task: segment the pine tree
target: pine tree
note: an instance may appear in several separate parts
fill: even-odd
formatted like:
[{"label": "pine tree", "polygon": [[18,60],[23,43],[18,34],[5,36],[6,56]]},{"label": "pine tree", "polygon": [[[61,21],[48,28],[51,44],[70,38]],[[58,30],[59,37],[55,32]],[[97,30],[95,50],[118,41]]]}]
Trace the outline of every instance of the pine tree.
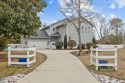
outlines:
[{"label": "pine tree", "polygon": [[64,49],[67,49],[67,36],[65,34],[64,39]]},{"label": "pine tree", "polygon": [[97,44],[97,42],[94,36],[92,40],[93,44]]}]

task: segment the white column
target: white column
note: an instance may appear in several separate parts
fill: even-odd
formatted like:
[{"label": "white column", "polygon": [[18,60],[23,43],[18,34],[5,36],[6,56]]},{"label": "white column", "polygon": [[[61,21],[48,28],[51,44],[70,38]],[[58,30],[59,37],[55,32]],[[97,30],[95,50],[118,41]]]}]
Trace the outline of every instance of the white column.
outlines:
[{"label": "white column", "polygon": [[12,48],[8,47],[8,66],[12,65],[11,64],[11,49]]},{"label": "white column", "polygon": [[67,22],[66,27],[66,31],[67,39],[67,43],[69,40],[69,33],[68,32],[69,24]]},{"label": "white column", "polygon": [[29,67],[29,51],[30,51],[28,47],[27,49],[27,67]]},{"label": "white column", "polygon": [[92,54],[93,56],[92,51],[92,46],[90,50],[91,51],[90,56],[90,65],[92,65],[92,57],[93,59]]},{"label": "white column", "polygon": [[34,62],[36,62],[36,47],[34,47]]}]

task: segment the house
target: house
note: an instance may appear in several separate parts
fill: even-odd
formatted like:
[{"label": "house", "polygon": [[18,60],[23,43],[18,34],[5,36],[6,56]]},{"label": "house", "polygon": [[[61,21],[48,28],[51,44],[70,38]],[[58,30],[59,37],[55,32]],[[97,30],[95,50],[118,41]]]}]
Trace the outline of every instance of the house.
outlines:
[{"label": "house", "polygon": [[[27,46],[36,46],[38,50],[39,49],[54,48],[55,48],[55,43],[58,41],[64,41],[64,36],[67,35],[67,43],[70,40],[75,40],[78,46],[79,42],[78,44],[78,34],[75,27],[74,26],[70,21],[67,20],[69,19],[64,19],[62,20],[61,20],[42,29],[37,31],[37,34],[35,36],[29,37],[24,38],[24,42],[22,43],[27,44],[29,45]],[[84,43],[88,43],[92,42],[92,39],[94,35],[93,30],[93,25],[88,21],[84,18],[82,16],[81,21],[81,42]],[[73,21],[71,22],[75,23],[76,27],[77,25],[77,21],[78,19],[76,18],[71,20]]]}]

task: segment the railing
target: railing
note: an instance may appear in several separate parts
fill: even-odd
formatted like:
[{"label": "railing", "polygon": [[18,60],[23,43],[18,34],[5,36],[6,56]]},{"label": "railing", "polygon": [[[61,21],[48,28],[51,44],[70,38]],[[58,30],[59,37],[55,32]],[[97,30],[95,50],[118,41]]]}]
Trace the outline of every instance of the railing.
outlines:
[{"label": "railing", "polygon": [[97,44],[98,48],[115,48],[113,47],[122,48],[124,47],[124,44],[118,45],[109,45],[101,44]]},{"label": "railing", "polygon": [[[27,65],[27,67],[31,66],[29,65],[36,62],[36,47],[30,48],[14,48],[8,47],[8,66],[10,66],[12,64],[18,64]],[[22,55],[18,54],[19,55],[14,55],[13,56],[12,51],[16,52],[17,51],[26,51],[27,52],[26,55]],[[13,61],[12,58],[16,58],[21,59],[19,58],[24,58],[27,60],[25,62],[21,62]],[[31,53],[30,55],[30,51],[33,51],[32,55]],[[33,57],[33,58],[31,61],[30,58]]]},{"label": "railing", "polygon": [[[113,49],[105,48],[94,48],[90,47],[92,48],[89,50],[91,50],[90,57],[90,64],[95,66],[97,71],[98,69],[98,67],[101,66],[113,66],[116,71],[117,69],[117,48],[111,48]],[[101,59],[108,59],[106,60],[110,59],[114,59],[114,63],[110,63],[104,64],[99,63],[100,58]],[[103,51],[108,52],[114,52],[114,55],[110,55],[106,56],[108,55],[104,56],[99,56],[99,52],[105,52]],[[95,55],[92,53],[95,52]],[[96,61],[93,60],[94,58],[95,60]]]}]

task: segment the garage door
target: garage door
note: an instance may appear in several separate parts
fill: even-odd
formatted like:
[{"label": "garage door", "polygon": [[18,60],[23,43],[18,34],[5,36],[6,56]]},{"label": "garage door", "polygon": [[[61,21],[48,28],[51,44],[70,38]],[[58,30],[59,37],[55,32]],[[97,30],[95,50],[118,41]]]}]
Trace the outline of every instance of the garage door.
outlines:
[{"label": "garage door", "polygon": [[48,39],[28,39],[28,46],[32,47],[35,46],[36,46],[37,49],[45,49],[49,47],[47,45]]}]

